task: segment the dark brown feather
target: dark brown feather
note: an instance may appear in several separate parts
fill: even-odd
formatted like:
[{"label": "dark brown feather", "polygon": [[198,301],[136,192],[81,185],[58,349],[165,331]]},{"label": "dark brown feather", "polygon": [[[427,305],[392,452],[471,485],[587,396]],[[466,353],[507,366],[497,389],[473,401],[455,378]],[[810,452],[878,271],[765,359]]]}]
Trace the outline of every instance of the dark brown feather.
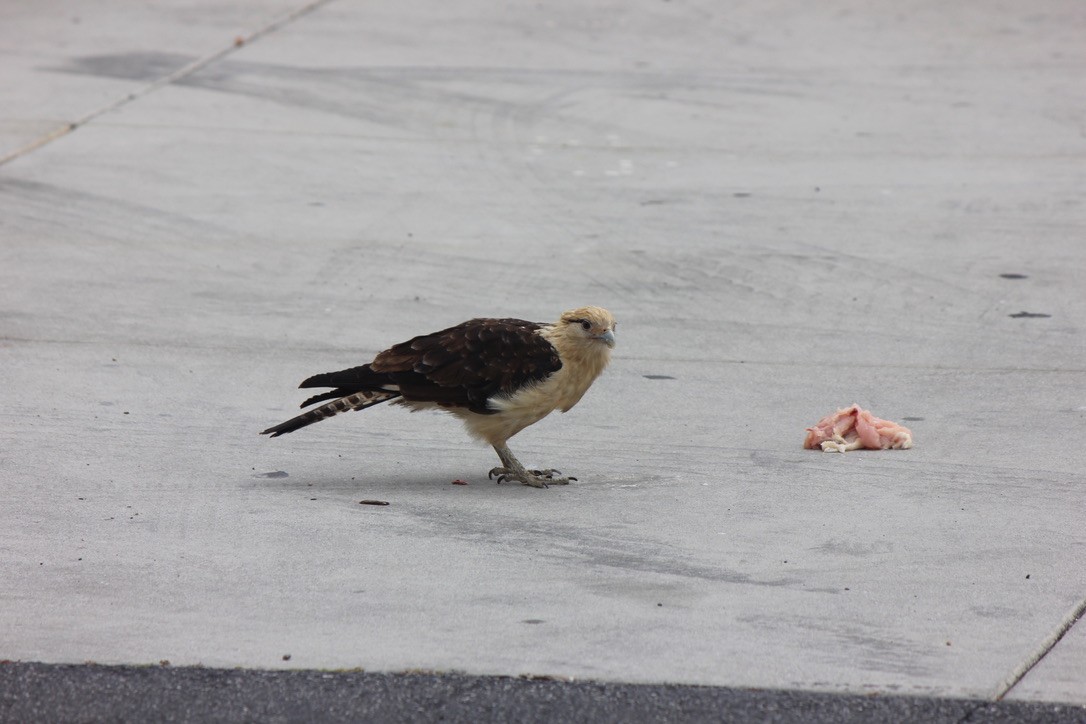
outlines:
[{"label": "dark brown feather", "polygon": [[381,352],[370,364],[345,370],[317,375],[306,380],[300,387],[336,387],[336,391],[321,394],[307,400],[307,404],[362,390],[372,390],[396,384],[404,399],[466,408],[481,414],[493,414],[486,401],[496,394],[511,393],[524,386],[541,380],[561,368],[561,361],[555,348],[536,332],[544,325],[515,319],[483,319],[471,320],[438,332],[413,338]]}]

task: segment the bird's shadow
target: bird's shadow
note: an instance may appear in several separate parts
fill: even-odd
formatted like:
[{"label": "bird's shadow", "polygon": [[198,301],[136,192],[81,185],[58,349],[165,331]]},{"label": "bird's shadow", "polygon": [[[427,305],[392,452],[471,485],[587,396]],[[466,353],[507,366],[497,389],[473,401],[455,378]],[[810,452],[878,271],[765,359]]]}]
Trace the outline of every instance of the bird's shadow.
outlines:
[{"label": "bird's shadow", "polygon": [[[315,470],[307,473],[290,473],[286,471],[272,471],[251,474],[242,481],[242,486],[248,489],[285,492],[318,492],[351,496],[366,493],[381,493],[408,492],[415,494],[459,488],[462,492],[497,489],[496,494],[511,490],[524,490],[529,488],[518,483],[506,483],[500,484],[484,475],[475,474],[469,477],[427,472],[397,471],[393,473],[344,475],[323,473]],[[558,489],[565,486],[552,486]]]}]

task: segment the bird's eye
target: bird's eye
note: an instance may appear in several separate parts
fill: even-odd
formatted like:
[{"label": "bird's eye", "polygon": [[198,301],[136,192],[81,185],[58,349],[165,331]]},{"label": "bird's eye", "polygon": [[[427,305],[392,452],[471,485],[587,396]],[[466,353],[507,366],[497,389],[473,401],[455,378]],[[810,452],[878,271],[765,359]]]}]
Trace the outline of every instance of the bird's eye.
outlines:
[{"label": "bird's eye", "polygon": [[582,321],[581,324],[582,329],[586,331],[590,331],[592,324],[588,321]]}]

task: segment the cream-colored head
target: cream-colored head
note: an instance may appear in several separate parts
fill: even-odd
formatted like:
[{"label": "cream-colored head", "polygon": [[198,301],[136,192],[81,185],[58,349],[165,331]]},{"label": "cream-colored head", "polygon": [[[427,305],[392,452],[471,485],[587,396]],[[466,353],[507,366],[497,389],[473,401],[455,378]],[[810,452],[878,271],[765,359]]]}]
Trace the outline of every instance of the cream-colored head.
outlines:
[{"label": "cream-colored head", "polygon": [[595,306],[586,306],[563,313],[557,323],[553,325],[552,341],[561,345],[567,352],[586,354],[608,354],[615,344],[615,330],[617,323],[611,313],[605,309]]}]

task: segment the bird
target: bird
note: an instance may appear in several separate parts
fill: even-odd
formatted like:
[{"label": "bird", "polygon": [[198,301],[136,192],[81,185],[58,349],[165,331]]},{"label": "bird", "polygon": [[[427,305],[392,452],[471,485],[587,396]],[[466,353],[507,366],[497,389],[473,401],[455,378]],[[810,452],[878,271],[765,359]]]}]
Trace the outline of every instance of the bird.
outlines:
[{"label": "bird", "polygon": [[527,470],[509,449],[508,439],[557,410],[566,412],[576,405],[609,363],[616,340],[616,322],[612,314],[600,306],[585,306],[562,313],[556,322],[541,323],[509,318],[475,318],[433,333],[418,336],[379,352],[369,364],[312,376],[302,382],[300,388],[333,388],[304,400],[301,407],[324,403],[260,433],[275,438],[346,411],[362,410],[387,401],[415,410],[436,409],[445,411],[461,419],[471,436],[492,446],[502,464],[490,470],[488,477],[499,482],[514,481],[537,488],[567,484],[578,479],[564,476],[556,469]]}]

